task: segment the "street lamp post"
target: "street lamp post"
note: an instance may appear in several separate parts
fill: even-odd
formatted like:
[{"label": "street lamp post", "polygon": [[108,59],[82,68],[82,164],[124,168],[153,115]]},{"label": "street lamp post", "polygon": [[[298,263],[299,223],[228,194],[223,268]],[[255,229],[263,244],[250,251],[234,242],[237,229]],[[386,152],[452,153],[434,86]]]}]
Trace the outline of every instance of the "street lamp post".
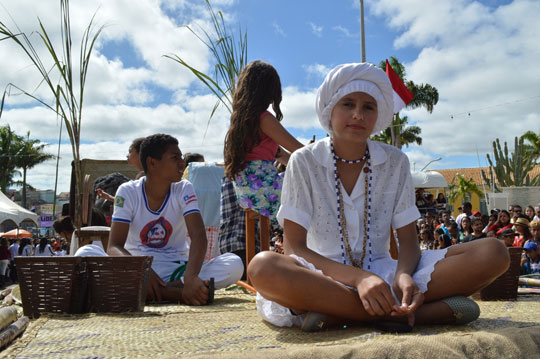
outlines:
[{"label": "street lamp post", "polygon": [[440,157],[438,158],[430,161],[419,171],[421,172],[425,169],[432,163],[438,161],[439,161],[443,158]]}]

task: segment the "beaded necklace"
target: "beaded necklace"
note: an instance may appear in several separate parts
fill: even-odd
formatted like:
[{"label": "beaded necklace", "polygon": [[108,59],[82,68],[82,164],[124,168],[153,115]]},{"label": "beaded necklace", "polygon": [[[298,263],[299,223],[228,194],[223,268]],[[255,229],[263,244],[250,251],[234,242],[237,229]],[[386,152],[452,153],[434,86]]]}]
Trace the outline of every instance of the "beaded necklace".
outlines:
[{"label": "beaded necklace", "polygon": [[[371,221],[371,194],[372,172],[369,150],[367,146],[365,154],[360,159],[351,161],[342,158],[337,155],[334,150],[333,142],[331,142],[331,150],[333,158],[334,170],[335,186],[337,198],[337,211],[339,231],[341,239],[342,260],[344,264],[347,264],[347,259],[355,267],[362,269],[366,253],[366,247],[368,247],[369,254],[368,261],[368,270],[371,270],[372,254],[372,248],[369,234]],[[340,186],[340,182],[337,167],[337,160],[345,163],[352,164],[360,163],[365,160],[366,163],[363,170],[365,174],[364,179],[364,227],[362,251],[362,255],[360,261],[356,260],[353,255],[349,240],[343,203],[343,198]],[[345,256],[347,253],[347,258]]]}]

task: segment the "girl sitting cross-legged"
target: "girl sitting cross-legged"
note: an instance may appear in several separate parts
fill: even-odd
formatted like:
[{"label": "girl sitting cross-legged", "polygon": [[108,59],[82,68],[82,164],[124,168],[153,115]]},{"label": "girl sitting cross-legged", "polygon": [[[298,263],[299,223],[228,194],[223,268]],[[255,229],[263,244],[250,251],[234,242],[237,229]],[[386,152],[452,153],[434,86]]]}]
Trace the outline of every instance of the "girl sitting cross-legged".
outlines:
[{"label": "girl sitting cross-legged", "polygon": [[[372,322],[389,331],[411,330],[414,324],[454,323],[465,324],[479,317],[479,306],[467,297],[490,283],[509,267],[509,255],[503,244],[495,239],[483,239],[439,250],[427,250],[421,254],[417,238],[415,222],[420,216],[415,204],[414,190],[407,156],[395,147],[368,140],[369,136],[387,128],[393,116],[393,90],[386,74],[369,63],[341,64],[330,71],[317,93],[316,107],[320,122],[330,136],[296,151],[291,155],[285,175],[278,218],[284,228],[285,255],[268,252],[259,253],[250,263],[247,273],[258,292],[257,309],[262,318],[278,326],[300,325],[304,331],[314,331],[336,324],[350,324],[354,322]],[[391,227],[396,230],[399,243],[399,260],[393,260],[389,253]]]}]

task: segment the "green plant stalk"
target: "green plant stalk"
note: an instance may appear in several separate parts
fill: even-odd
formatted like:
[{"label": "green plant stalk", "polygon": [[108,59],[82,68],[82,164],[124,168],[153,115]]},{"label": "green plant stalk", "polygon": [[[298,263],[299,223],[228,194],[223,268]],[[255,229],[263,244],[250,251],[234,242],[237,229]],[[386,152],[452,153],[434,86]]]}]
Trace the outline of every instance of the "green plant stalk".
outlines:
[{"label": "green plant stalk", "polygon": [[209,117],[203,138],[203,143],[211,120],[220,105],[224,106],[230,114],[232,111],[232,98],[235,90],[237,78],[247,63],[247,33],[242,34],[242,29],[239,27],[239,36],[237,39],[228,29],[226,25],[221,11],[214,12],[209,0],[206,0],[207,8],[212,20],[213,30],[211,34],[200,27],[201,35],[188,26],[185,27],[198,38],[197,39],[207,46],[212,54],[215,61],[213,76],[206,74],[187,63],[184,59],[177,55],[164,55],[164,57],[171,59],[186,68],[214,94],[218,99],[211,112]]},{"label": "green plant stalk", "polygon": [[75,223],[79,226],[82,222],[81,214],[82,178],[80,159],[80,135],[84,89],[91,53],[97,39],[103,30],[103,25],[95,31],[93,27],[95,14],[86,28],[81,41],[80,65],[79,74],[80,79],[79,96],[76,96],[76,90],[73,81],[72,48],[69,5],[69,0],[60,0],[62,52],[60,57],[53,45],[42,22],[38,19],[40,30],[39,34],[42,43],[46,48],[54,63],[53,67],[57,70],[60,75],[59,84],[54,84],[47,70],[44,66],[36,50],[26,34],[22,33],[16,24],[18,33],[13,33],[4,23],[0,22],[0,35],[5,36],[1,40],[11,39],[23,50],[41,75],[43,81],[50,89],[55,99],[55,104],[52,106],[36,96],[12,84],[8,84],[55,112],[64,123],[71,143],[76,181],[75,208]]}]

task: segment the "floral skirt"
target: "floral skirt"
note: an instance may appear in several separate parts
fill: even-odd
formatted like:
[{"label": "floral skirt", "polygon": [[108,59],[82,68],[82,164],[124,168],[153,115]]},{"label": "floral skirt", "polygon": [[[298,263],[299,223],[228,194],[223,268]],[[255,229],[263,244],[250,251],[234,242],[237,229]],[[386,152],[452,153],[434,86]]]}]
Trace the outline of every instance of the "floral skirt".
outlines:
[{"label": "floral skirt", "polygon": [[274,220],[280,204],[280,199],[284,173],[278,173],[277,168],[274,166],[272,161],[260,160],[248,161],[244,170],[237,174],[233,183],[236,195],[240,206],[246,209],[251,209]]}]

